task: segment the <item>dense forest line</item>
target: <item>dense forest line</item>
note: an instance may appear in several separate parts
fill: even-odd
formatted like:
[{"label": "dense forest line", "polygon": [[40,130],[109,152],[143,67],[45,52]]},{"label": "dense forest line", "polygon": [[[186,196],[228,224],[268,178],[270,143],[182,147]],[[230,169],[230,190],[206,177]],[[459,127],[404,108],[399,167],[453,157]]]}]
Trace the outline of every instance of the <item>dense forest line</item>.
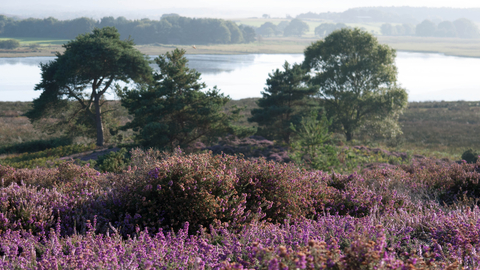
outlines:
[{"label": "dense forest line", "polygon": [[247,43],[255,40],[255,32],[252,27],[241,25],[240,27],[231,21],[219,19],[182,17],[175,14],[163,15],[160,20],[152,20],[148,19],[136,20],[129,20],[124,17],[105,17],[97,21],[93,19],[84,17],[71,20],[59,20],[52,17],[42,19],[28,18],[30,19],[18,20],[0,15],[0,37],[30,37],[49,38],[72,39],[83,33],[89,33],[95,28],[101,28],[107,26],[112,26],[117,28],[122,38],[125,39],[129,37],[133,38],[136,44],[149,44],[153,43],[170,44],[216,44]]},{"label": "dense forest line", "polygon": [[437,23],[444,20],[448,20],[452,21],[457,19],[464,18],[474,21],[479,21],[480,15],[480,8],[463,9],[459,8],[443,8],[421,7],[363,7],[359,8],[352,8],[342,12],[335,12],[313,13],[311,12],[299,14],[296,18],[301,19],[316,19],[331,20],[337,22],[349,23],[362,22],[374,22],[397,23],[404,23],[417,24],[426,19],[432,20]]}]

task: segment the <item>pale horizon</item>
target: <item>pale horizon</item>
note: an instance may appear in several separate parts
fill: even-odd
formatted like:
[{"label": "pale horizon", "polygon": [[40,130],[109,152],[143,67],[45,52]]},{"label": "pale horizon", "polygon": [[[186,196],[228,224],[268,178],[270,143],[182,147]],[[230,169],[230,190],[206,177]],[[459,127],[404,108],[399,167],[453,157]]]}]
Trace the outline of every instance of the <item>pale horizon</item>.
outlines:
[{"label": "pale horizon", "polygon": [[195,17],[235,18],[260,17],[264,14],[268,14],[272,17],[284,18],[288,15],[294,17],[300,13],[313,12],[317,13],[326,12],[341,12],[351,8],[363,7],[398,6],[425,7],[474,8],[480,8],[480,2],[466,1],[437,1],[417,0],[389,1],[371,0],[363,1],[343,0],[339,1],[329,0],[313,3],[309,0],[286,1],[286,0],[243,1],[201,0],[194,1],[190,0],[165,1],[145,0],[132,1],[122,0],[106,0],[101,2],[93,0],[75,1],[43,0],[40,5],[37,0],[22,0],[16,1],[0,0],[1,4],[0,14],[5,14],[23,17],[58,17],[62,19],[83,16],[94,18],[100,18],[106,16],[124,16],[130,19],[147,18],[155,19],[166,13],[177,13],[182,16]]}]

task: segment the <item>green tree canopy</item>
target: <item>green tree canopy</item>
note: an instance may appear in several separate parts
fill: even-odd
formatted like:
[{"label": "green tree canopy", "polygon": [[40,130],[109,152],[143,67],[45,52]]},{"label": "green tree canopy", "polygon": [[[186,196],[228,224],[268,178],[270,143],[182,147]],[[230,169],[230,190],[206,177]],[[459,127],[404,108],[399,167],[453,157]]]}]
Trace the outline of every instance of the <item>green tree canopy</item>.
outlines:
[{"label": "green tree canopy", "polygon": [[152,72],[146,57],[133,47],[133,40],[120,41],[120,35],[114,27],[106,27],[101,29],[94,29],[92,33],[84,34],[62,46],[66,49],[63,54],[57,52],[55,60],[45,64],[41,64],[42,76],[41,82],[35,86],[35,90],[42,91],[40,97],[34,100],[32,109],[26,114],[32,122],[48,116],[52,110],[60,110],[72,102],[65,102],[71,100],[78,102],[78,110],[74,113],[75,117],[80,114],[90,119],[95,126],[97,142],[99,146],[104,145],[104,132],[102,116],[103,95],[117,82],[122,81],[127,83],[131,80],[138,82],[150,81]]},{"label": "green tree canopy", "polygon": [[457,36],[457,32],[455,26],[452,22],[448,21],[443,21],[438,24],[436,33],[435,35],[439,37],[455,37]]},{"label": "green tree canopy", "polygon": [[284,36],[301,36],[310,30],[308,24],[299,19],[294,19],[285,27],[284,32]]},{"label": "green tree canopy", "polygon": [[122,103],[135,118],[123,128],[131,128],[138,132],[137,140],[145,146],[172,150],[179,146],[183,148],[198,140],[210,141],[228,133],[233,133],[241,131],[229,124],[238,114],[238,109],[228,114],[223,112],[224,105],[231,99],[227,96],[222,95],[216,87],[205,92],[201,90],[206,87],[205,83],[200,82],[200,73],[187,67],[188,60],[184,57],[185,50],[176,49],[172,52],[168,52],[156,58],[155,62],[161,70],[154,74],[155,82],[154,86],[144,86],[131,91],[125,91],[122,95]]},{"label": "green tree canopy", "polygon": [[351,140],[355,131],[367,122],[372,120],[379,121],[389,121],[405,108],[407,104],[407,94],[405,90],[398,87],[396,83],[397,70],[394,63],[396,52],[386,45],[379,44],[376,38],[368,32],[356,29],[343,29],[335,31],[324,39],[310,45],[305,51],[304,67],[314,73],[311,83],[317,86],[329,119],[333,119],[333,126],[345,133],[347,140]]},{"label": "green tree canopy", "polygon": [[247,43],[254,42],[256,39],[256,34],[254,28],[249,26],[244,25],[240,25],[239,28],[242,31],[244,40]]},{"label": "green tree canopy", "polygon": [[299,64],[295,64],[291,65],[287,62],[285,62],[283,71],[276,69],[273,73],[269,74],[269,77],[266,82],[267,86],[262,93],[262,98],[257,102],[260,108],[252,110],[252,117],[248,120],[251,122],[257,122],[260,127],[259,133],[267,138],[283,140],[284,142],[289,143],[293,130],[289,128],[291,124],[297,125],[301,121],[301,117],[315,107],[314,102],[311,98],[316,92],[315,88],[307,85],[306,83],[309,79],[309,77]]},{"label": "green tree canopy", "polygon": [[256,29],[256,31],[258,34],[266,37],[271,36],[277,35],[281,32],[277,31],[277,26],[271,22],[265,22],[265,23],[260,26],[260,27]]},{"label": "green tree canopy", "polygon": [[415,32],[417,36],[428,37],[434,36],[436,31],[436,27],[435,23],[429,20],[425,20],[416,26],[416,30]]},{"label": "green tree canopy", "polygon": [[479,38],[480,36],[480,32],[476,24],[468,19],[463,18],[461,19],[455,20],[453,23],[456,29],[456,31],[458,35],[458,37],[463,38]]}]

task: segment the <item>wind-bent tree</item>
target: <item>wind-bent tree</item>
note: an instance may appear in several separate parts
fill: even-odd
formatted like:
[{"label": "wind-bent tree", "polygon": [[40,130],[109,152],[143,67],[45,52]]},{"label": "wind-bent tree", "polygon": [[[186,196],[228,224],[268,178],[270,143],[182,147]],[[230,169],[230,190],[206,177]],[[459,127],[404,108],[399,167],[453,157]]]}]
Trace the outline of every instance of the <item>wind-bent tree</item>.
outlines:
[{"label": "wind-bent tree", "polygon": [[[148,147],[155,147],[161,149],[174,150],[177,146],[184,148],[199,140],[206,141],[213,140],[228,133],[232,134],[244,132],[249,133],[246,129],[234,127],[230,124],[240,112],[236,110],[228,114],[223,112],[223,108],[230,98],[220,93],[215,87],[211,90],[201,91],[206,87],[205,83],[199,81],[201,73],[187,67],[188,60],[184,57],[185,50],[176,49],[172,52],[168,52],[156,58],[155,62],[161,71],[154,74],[155,84],[150,86],[141,87],[121,94],[122,105],[126,107],[130,114],[134,115],[134,119],[126,125],[125,129],[131,128],[138,132],[137,141]],[[250,133],[255,133],[252,129]]]},{"label": "wind-bent tree", "polygon": [[64,53],[57,53],[55,60],[45,64],[41,64],[42,76],[41,82],[35,86],[35,90],[43,91],[39,98],[34,100],[32,109],[26,114],[32,122],[49,116],[53,109],[60,112],[73,101],[77,102],[76,110],[73,114],[74,118],[79,115],[90,118],[87,122],[94,123],[96,132],[97,145],[101,147],[104,143],[104,132],[101,108],[105,101],[102,96],[116,83],[122,81],[127,83],[131,80],[138,82],[150,81],[152,72],[146,57],[133,47],[133,40],[121,40],[118,31],[112,27],[107,27],[100,29],[96,29],[91,33],[80,35],[63,46],[65,49]]},{"label": "wind-bent tree", "polygon": [[323,102],[328,118],[333,120],[334,127],[344,132],[347,140],[351,140],[354,132],[363,125],[372,121],[383,121],[392,122],[392,119],[397,117],[407,105],[407,94],[405,90],[397,86],[397,70],[394,62],[396,54],[395,50],[385,45],[379,44],[376,38],[368,32],[356,29],[343,29],[335,31],[324,39],[310,45],[305,51],[305,59],[303,65],[313,73],[311,84],[317,85],[320,97]]},{"label": "wind-bent tree", "polygon": [[291,65],[287,62],[285,62],[283,71],[277,69],[268,77],[266,82],[267,86],[262,93],[263,97],[257,101],[259,108],[252,110],[252,117],[248,119],[251,122],[257,122],[260,128],[258,133],[270,139],[279,139],[289,144],[293,131],[289,126],[299,124],[303,116],[315,107],[312,97],[316,92],[315,88],[307,85],[306,83],[309,79],[309,77],[299,64],[295,64]]}]

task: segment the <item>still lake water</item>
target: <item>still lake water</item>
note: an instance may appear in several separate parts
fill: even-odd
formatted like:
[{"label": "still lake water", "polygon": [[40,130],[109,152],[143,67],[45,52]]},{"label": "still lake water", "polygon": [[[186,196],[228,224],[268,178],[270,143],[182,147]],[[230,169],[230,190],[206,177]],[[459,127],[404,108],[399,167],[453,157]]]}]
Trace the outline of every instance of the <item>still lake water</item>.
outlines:
[{"label": "still lake water", "polygon": [[[398,52],[396,62],[398,70],[398,80],[402,87],[406,88],[409,94],[409,101],[438,101],[442,100],[449,101],[459,100],[476,101],[480,100],[480,58],[470,58],[447,56],[441,54]],[[269,73],[278,68],[281,69],[284,62],[294,63],[303,61],[303,54],[251,54],[249,55],[187,55],[190,68],[194,68],[202,74],[201,79],[210,88],[216,85],[224,94],[228,95],[233,99],[240,99],[250,97],[260,97]],[[51,61],[55,57],[28,57],[26,58],[0,58],[0,101],[30,101],[39,96],[40,92],[32,90],[36,84],[40,82],[40,72],[39,63]],[[107,98],[111,99],[115,98],[112,93]]]}]

